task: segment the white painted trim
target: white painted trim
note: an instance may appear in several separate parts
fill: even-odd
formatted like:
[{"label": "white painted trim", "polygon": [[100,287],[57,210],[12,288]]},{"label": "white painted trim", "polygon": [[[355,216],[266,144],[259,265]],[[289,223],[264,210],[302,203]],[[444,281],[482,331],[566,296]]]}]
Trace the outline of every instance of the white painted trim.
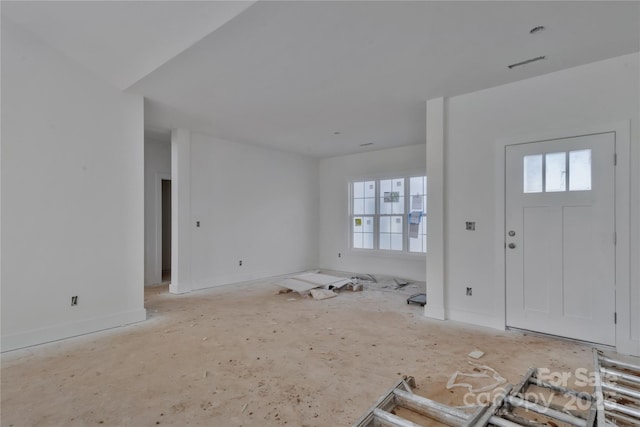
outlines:
[{"label": "white painted trim", "polygon": [[161,173],[159,172],[155,174],[155,220],[156,224],[155,231],[155,239],[154,256],[156,269],[153,273],[153,284],[161,284],[162,280],[162,200],[162,181],[167,180],[171,181],[171,173]]},{"label": "white painted trim", "polygon": [[172,279],[169,288],[170,293],[175,294],[188,293],[191,289],[191,213],[191,181],[191,136],[190,131],[183,129],[172,129],[171,154],[172,205],[172,259],[171,265]]},{"label": "white painted trim", "polygon": [[59,324],[43,328],[35,329],[10,335],[6,335],[2,337],[2,352],[9,351],[31,346],[73,337],[135,323],[141,322],[146,320],[146,309],[142,309],[112,314],[91,319],[82,319],[81,321]]},{"label": "white painted trim", "polygon": [[426,218],[427,228],[426,286],[427,302],[424,308],[424,316],[444,321],[448,317],[445,304],[446,296],[446,280],[445,203],[446,190],[445,185],[445,152],[444,133],[445,125],[444,97],[426,101],[426,138],[427,214]]},{"label": "white painted trim", "polygon": [[496,212],[495,224],[496,278],[496,294],[499,299],[496,306],[496,317],[502,320],[502,330],[506,325],[506,287],[504,235],[505,225],[505,151],[507,146],[525,143],[603,133],[614,132],[616,136],[616,153],[618,153],[618,160],[615,172],[616,211],[615,224],[617,236],[616,255],[616,308],[618,319],[616,326],[616,351],[627,354],[640,355],[640,341],[633,340],[631,336],[631,308],[630,259],[630,161],[630,137],[631,121],[625,120],[616,123],[601,125],[588,125],[578,128],[545,132],[522,136],[497,139],[495,146],[496,172],[495,176]]},{"label": "white painted trim", "polygon": [[447,316],[449,320],[461,322],[501,330],[505,330],[505,326],[499,317],[492,315],[482,314],[480,313],[457,309],[453,309],[449,308],[447,311]]}]

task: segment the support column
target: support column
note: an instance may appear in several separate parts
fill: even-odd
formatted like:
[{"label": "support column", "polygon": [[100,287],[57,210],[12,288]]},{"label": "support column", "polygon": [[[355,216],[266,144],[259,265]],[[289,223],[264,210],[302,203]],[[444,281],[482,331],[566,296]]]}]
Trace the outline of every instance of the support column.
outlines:
[{"label": "support column", "polygon": [[427,177],[427,203],[428,209],[426,217],[428,234],[427,241],[427,257],[426,288],[427,302],[424,313],[426,317],[442,320],[446,320],[445,301],[445,250],[444,233],[445,229],[444,204],[444,192],[445,188],[444,171],[444,97],[426,101],[426,155]]},{"label": "support column", "polygon": [[191,247],[190,182],[190,170],[191,150],[190,131],[183,129],[173,129],[171,136],[171,177],[172,183],[171,192],[172,204],[171,202],[172,223],[171,274],[170,293],[177,294],[185,293],[191,291],[191,260],[190,251]]}]

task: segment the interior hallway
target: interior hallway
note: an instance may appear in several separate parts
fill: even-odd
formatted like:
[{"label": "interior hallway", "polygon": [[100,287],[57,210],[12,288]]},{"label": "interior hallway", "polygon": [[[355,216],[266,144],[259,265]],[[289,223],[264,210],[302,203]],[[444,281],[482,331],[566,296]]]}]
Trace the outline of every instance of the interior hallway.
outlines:
[{"label": "interior hallway", "polygon": [[346,291],[333,299],[318,301],[293,294],[277,294],[278,287],[267,283],[213,288],[184,295],[170,295],[166,286],[146,288],[145,303],[150,317],[147,322],[2,354],[2,426],[42,425],[53,426],[117,425],[314,426],[350,426],[402,375],[415,376],[419,393],[453,405],[461,405],[465,389],[445,390],[446,381],[455,370],[470,372],[467,354],[476,347],[487,354],[476,362],[493,367],[512,384],[531,366],[572,373],[576,367],[591,367],[591,348],[570,342],[467,326],[452,321],[442,322],[426,319],[420,306],[406,304],[406,292],[374,290],[353,293]]}]

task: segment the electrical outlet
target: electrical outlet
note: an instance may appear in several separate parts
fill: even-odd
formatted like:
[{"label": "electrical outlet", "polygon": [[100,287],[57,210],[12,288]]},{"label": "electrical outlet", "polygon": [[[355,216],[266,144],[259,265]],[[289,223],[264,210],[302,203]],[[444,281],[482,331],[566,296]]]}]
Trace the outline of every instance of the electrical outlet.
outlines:
[{"label": "electrical outlet", "polygon": [[200,221],[196,221],[196,227],[200,227]]},{"label": "electrical outlet", "polygon": [[341,258],[341,253],[338,253],[338,258]]},{"label": "electrical outlet", "polygon": [[72,296],[71,299],[71,306],[76,306],[78,303],[78,296]]},{"label": "electrical outlet", "polygon": [[472,296],[472,288],[470,287],[466,287],[466,296]]},{"label": "electrical outlet", "polygon": [[242,266],[243,265],[243,261],[241,259],[239,262],[239,266]]},{"label": "electrical outlet", "polygon": [[475,231],[475,225],[476,225],[475,221],[467,221],[465,224],[465,226],[466,230],[473,231]]}]

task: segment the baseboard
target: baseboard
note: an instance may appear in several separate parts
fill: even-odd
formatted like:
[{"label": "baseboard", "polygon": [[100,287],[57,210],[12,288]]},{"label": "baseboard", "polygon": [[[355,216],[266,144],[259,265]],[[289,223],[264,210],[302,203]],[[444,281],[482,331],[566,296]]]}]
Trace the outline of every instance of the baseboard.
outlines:
[{"label": "baseboard", "polygon": [[441,320],[446,320],[446,313],[444,307],[435,307],[431,306],[427,303],[424,308],[424,316],[432,319]]},{"label": "baseboard", "polygon": [[59,340],[104,330],[139,322],[146,320],[146,309],[142,309],[126,312],[117,313],[105,316],[68,323],[60,324],[4,336],[0,337],[0,352],[4,352]]},{"label": "baseboard", "polygon": [[252,275],[242,280],[238,280],[238,278],[227,278],[217,279],[216,282],[205,284],[207,285],[197,285],[189,291],[199,291],[224,286],[228,286],[247,285],[258,284],[268,282],[274,282],[297,275],[311,271],[312,270],[305,270],[303,271],[296,272],[273,276],[268,276]]},{"label": "baseboard", "polygon": [[505,326],[502,320],[491,315],[474,312],[465,311],[465,310],[448,309],[447,311],[449,320],[481,326],[499,330],[505,330]]}]

